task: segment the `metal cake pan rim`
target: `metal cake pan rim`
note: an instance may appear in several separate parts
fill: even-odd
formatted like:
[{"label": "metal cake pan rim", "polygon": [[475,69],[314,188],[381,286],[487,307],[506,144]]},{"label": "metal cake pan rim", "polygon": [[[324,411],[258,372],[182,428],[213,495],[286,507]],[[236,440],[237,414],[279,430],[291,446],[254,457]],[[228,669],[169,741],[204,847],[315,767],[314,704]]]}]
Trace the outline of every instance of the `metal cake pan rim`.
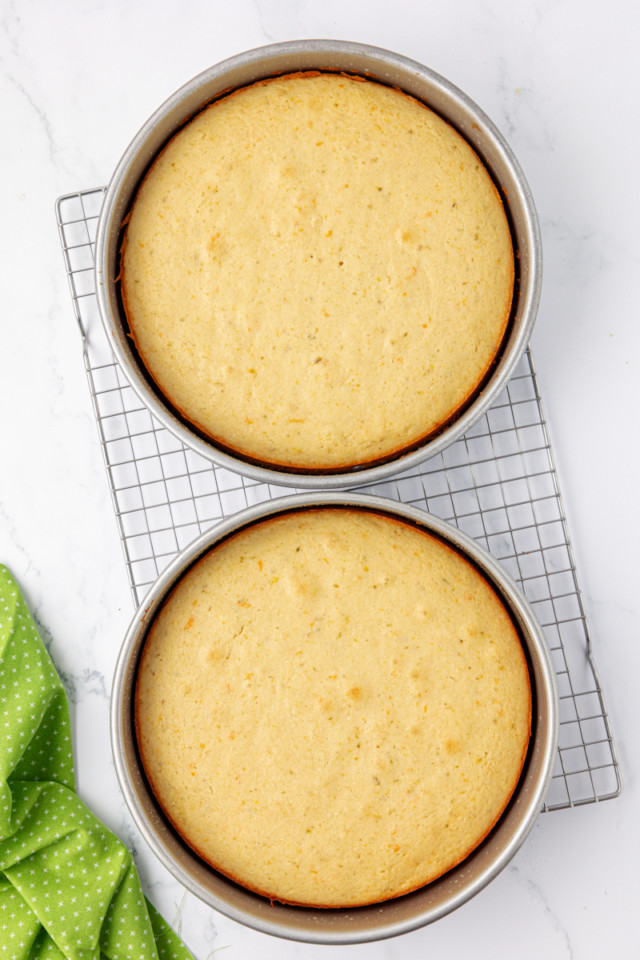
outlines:
[{"label": "metal cake pan rim", "polygon": [[[469,96],[445,78],[420,63],[383,48],[348,41],[326,40],[294,40],[259,47],[226,59],[195,76],[167,98],[145,122],[126,148],[108,185],[98,223],[95,259],[96,290],[100,316],[111,347],[132,389],[161,424],[188,447],[211,462],[256,481],[304,489],[344,489],[382,481],[436,456],[473,426],[500,393],[512,375],[530,340],[540,299],[542,272],[542,250],[539,224],[531,191],[515,154],[495,124]],[[134,358],[122,322],[114,288],[116,276],[114,250],[124,217],[123,196],[130,203],[142,170],[148,166],[157,150],[140,160],[153,133],[174,112],[203,92],[201,104],[209,99],[202,90],[218,83],[222,92],[226,80],[239,71],[255,70],[254,80],[280,72],[275,65],[295,58],[298,69],[319,67],[308,59],[332,56],[344,61],[355,58],[362,69],[402,71],[406,81],[426,84],[462,112],[459,118],[443,116],[459,129],[463,119],[470,129],[475,125],[488,140],[511,180],[504,188],[511,191],[507,205],[519,210],[519,227],[512,223],[515,237],[527,251],[526,263],[520,262],[521,277],[527,272],[525,296],[518,305],[519,330],[512,334],[487,383],[461,415],[436,436],[414,450],[377,465],[358,467],[345,472],[307,473],[253,463],[227,452],[188,427],[158,396]],[[472,142],[486,164],[487,159]],[[135,177],[131,173],[140,164]],[[345,61],[341,68],[350,69]]]},{"label": "metal cake pan rim", "polygon": [[[344,944],[370,942],[396,936],[426,925],[450,913],[472,898],[501,872],[521,846],[538,818],[551,777],[557,749],[558,727],[558,708],[554,669],[546,640],[530,605],[503,567],[481,546],[447,522],[414,507],[384,498],[347,491],[297,494],[254,505],[219,523],[196,539],[175,557],[154,583],[131,622],[119,653],[114,675],[111,705],[111,744],[118,781],[134,821],[151,849],[173,876],[200,899],[223,914],[258,931],[287,939],[320,944]],[[138,657],[155,610],[183,573],[222,538],[251,523],[294,509],[333,506],[365,507],[410,520],[442,537],[472,559],[498,588],[523,633],[535,681],[537,739],[531,748],[537,751],[537,768],[530,791],[518,812],[507,842],[472,881],[465,883],[440,906],[419,910],[399,920],[378,921],[372,928],[367,926],[365,913],[394,913],[394,900],[354,910],[331,911],[273,905],[219,877],[221,890],[231,892],[230,900],[205,888],[193,871],[204,871],[196,856],[178,842],[192,871],[177,862],[167,843],[167,826],[157,833],[148,809],[154,806],[148,788],[142,785],[144,778],[132,744],[131,697]],[[467,860],[444,876],[464,876]],[[351,915],[362,918],[346,929],[343,921]],[[149,803],[146,811],[139,796],[145,792]],[[341,916],[343,925],[334,930],[336,913]],[[237,905],[237,899],[244,900],[253,910]],[[299,922],[291,923],[292,909]],[[524,789],[522,780],[514,797]],[[406,897],[419,898],[420,890]],[[216,874],[209,867],[203,873]]]}]

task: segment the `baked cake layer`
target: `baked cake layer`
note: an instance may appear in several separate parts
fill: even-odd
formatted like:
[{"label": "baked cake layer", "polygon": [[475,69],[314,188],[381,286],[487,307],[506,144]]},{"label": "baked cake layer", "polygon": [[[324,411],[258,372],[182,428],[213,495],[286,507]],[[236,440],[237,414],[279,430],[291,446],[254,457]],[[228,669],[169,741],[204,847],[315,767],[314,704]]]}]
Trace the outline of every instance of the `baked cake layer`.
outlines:
[{"label": "baked cake layer", "polygon": [[204,860],[239,883],[275,900],[326,907],[346,907],[393,898],[428,883],[464,859],[493,828],[509,800],[521,774],[530,734],[531,700],[528,670],[518,633],[499,596],[474,566],[442,541],[409,523],[368,511],[330,507],[295,512],[250,526],[214,548],[180,580],[150,627],[137,676],[135,717],[140,756],[153,791],[174,828]]},{"label": "baked cake layer", "polygon": [[251,85],[211,104],[182,129],[155,160],[136,196],[127,225],[121,265],[123,299],[130,329],[144,364],[169,402],[202,433],[242,456],[271,465],[312,470],[336,470],[386,459],[434,434],[463,408],[489,370],[505,335],[513,293],[514,261],[510,231],[502,201],[488,172],[468,143],[448,124],[418,100],[375,82],[334,74],[302,74]]}]

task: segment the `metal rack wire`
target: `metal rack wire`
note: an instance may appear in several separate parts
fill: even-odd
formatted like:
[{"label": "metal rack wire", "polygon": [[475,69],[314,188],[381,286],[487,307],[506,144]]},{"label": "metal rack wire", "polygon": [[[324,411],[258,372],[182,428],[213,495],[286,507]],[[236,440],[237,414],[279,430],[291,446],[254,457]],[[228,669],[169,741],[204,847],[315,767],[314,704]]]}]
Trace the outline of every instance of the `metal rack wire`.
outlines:
[{"label": "metal rack wire", "polygon": [[[471,430],[440,455],[379,485],[362,486],[362,490],[410,503],[458,526],[489,550],[507,569],[534,608],[549,643],[556,671],[560,703],[560,733],[558,754],[545,810],[564,808],[611,798],[620,793],[618,764],[595,664],[532,359],[527,352],[501,396]],[[84,359],[118,526],[134,599],[138,604],[161,571],[179,550],[219,520],[249,505],[292,492],[291,488],[253,481],[216,466],[189,450],[150,415],[126,380],[112,354],[98,316],[94,282],[94,240],[105,189],[100,188],[62,196],[57,203],[58,226],[76,319],[82,336]]]}]

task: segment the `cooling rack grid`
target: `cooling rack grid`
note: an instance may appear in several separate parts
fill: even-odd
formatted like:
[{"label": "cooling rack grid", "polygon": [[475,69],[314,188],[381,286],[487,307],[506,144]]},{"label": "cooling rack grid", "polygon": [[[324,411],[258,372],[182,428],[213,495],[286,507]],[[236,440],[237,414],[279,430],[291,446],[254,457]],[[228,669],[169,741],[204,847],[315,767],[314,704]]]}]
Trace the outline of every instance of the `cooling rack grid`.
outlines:
[{"label": "cooling rack grid", "polygon": [[[615,797],[620,791],[618,763],[594,660],[558,483],[531,356],[527,351],[503,393],[475,426],[442,454],[383,483],[360,487],[364,491],[406,502],[453,523],[488,549],[513,577],[533,607],[549,643],[556,672],[560,706],[560,730],[558,754],[544,810],[560,809]],[[291,488],[253,481],[210,463],[183,445],[153,418],[129,385],[114,358],[101,325],[95,296],[94,244],[104,187],[62,196],[57,202],[58,225],[75,315],[81,333],[83,354],[120,537],[134,599],[137,605],[162,570],[181,548],[221,519],[257,502],[294,492]]]}]

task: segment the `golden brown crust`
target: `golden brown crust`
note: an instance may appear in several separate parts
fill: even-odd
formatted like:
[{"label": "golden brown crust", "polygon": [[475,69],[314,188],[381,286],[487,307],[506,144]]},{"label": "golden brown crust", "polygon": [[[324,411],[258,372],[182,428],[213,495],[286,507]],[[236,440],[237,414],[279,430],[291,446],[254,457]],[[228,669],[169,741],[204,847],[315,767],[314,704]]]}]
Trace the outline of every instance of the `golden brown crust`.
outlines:
[{"label": "golden brown crust", "polygon": [[[308,350],[302,350],[295,366],[289,371],[281,354],[276,361],[282,366],[273,368],[273,373],[265,378],[265,363],[272,368],[272,356],[257,358],[258,348],[252,353],[256,324],[260,325],[262,318],[249,312],[248,332],[244,349],[242,339],[229,340],[229,351],[227,354],[222,347],[219,333],[216,336],[215,359],[211,363],[219,372],[205,375],[213,380],[217,376],[222,384],[209,406],[200,399],[194,404],[189,394],[192,373],[185,374],[186,384],[181,383],[179,376],[167,374],[166,360],[163,368],[156,356],[156,345],[149,339],[149,333],[141,334],[140,306],[132,302],[135,281],[131,277],[140,278],[143,282],[147,266],[137,266],[135,275],[126,258],[132,222],[128,223],[122,252],[121,272],[123,276],[121,296],[134,344],[158,390],[164,395],[180,417],[204,437],[214,442],[223,449],[247,461],[299,472],[326,473],[346,471],[357,467],[372,466],[394,458],[421,446],[451,424],[471,403],[486,381],[499,356],[507,334],[514,283],[514,261],[507,221],[498,192],[468,144],[450,127],[431,113],[425,105],[402,93],[401,100],[420,108],[419,114],[434,118],[437,122],[438,137],[445,128],[454,140],[456,149],[465,147],[465,163],[472,163],[468,158],[474,157],[482,178],[483,204],[486,205],[490,194],[493,197],[491,217],[502,218],[502,224],[497,219],[491,230],[497,229],[502,246],[500,256],[500,284],[506,296],[497,314],[492,317],[491,348],[489,351],[485,342],[481,348],[476,342],[475,351],[481,349],[479,361],[474,358],[473,336],[474,325],[448,342],[441,340],[447,325],[438,320],[438,339],[424,342],[427,353],[416,363],[416,357],[421,356],[421,338],[427,335],[421,329],[431,326],[434,318],[426,316],[429,309],[428,303],[425,306],[425,316],[420,318],[428,322],[420,324],[416,313],[417,303],[423,303],[419,295],[417,302],[407,301],[413,310],[408,343],[412,346],[403,355],[401,347],[397,347],[397,337],[407,336],[399,326],[394,334],[394,324],[406,322],[400,318],[396,305],[391,314],[385,314],[385,307],[375,306],[375,298],[371,302],[362,301],[368,312],[372,308],[379,313],[366,313],[372,319],[366,328],[360,322],[351,330],[349,327],[348,304],[341,308],[342,319],[322,322],[328,324],[321,354],[328,354],[342,328],[350,330],[349,337],[352,345],[344,355],[334,353],[328,357],[321,355],[314,361],[322,367],[306,367],[306,363],[313,363],[313,358],[307,358]],[[412,245],[423,229],[415,218],[407,221],[408,227],[397,226],[394,213],[389,220],[389,230],[409,239],[406,243],[400,238],[389,247],[389,253],[384,256],[397,257],[399,265],[405,262],[409,277],[423,273],[422,282],[430,296],[431,278],[424,271],[434,270],[437,275],[440,268],[425,259],[422,252],[412,267]],[[327,74],[321,71],[271,78],[234,92],[216,101],[203,114],[197,114],[196,121],[212,110],[218,109],[257,89],[290,81],[304,81],[326,80]],[[448,352],[457,340],[462,343],[461,361],[451,369],[458,376],[458,367],[464,378],[461,382],[465,385],[459,390],[450,388],[450,377],[454,375],[447,369],[444,381],[430,380],[437,377],[442,351],[448,357]],[[292,313],[287,306],[282,321],[286,325],[290,316],[301,316],[306,308],[303,300],[306,273],[300,273],[292,291],[286,286],[287,276],[281,277],[284,285],[281,290],[284,302],[297,293],[300,294],[300,303]],[[229,393],[228,374],[221,368],[238,366],[235,359],[237,350],[246,350],[246,364],[254,374],[247,378],[247,372],[234,370],[232,377],[236,377],[239,393]],[[362,357],[366,357],[366,366],[360,370],[358,355],[352,344],[357,343],[362,333],[373,338],[372,330],[377,325],[381,331],[389,328],[386,336],[375,335],[368,353],[361,347]],[[176,349],[174,361],[179,367],[184,362],[192,363],[195,348],[192,338]],[[492,252],[482,252],[481,256],[490,258],[482,268],[473,267],[469,282],[474,290],[473,299],[479,296],[474,285],[480,275],[492,274]],[[371,221],[367,229],[359,225],[353,241],[362,246],[362,237],[371,235],[374,250],[380,250],[380,239],[373,231],[377,221]],[[266,260],[256,268],[265,278],[263,286],[270,285],[274,267]],[[401,285],[410,282],[399,277],[386,284],[393,297],[402,294]],[[363,81],[356,87],[379,88],[387,93],[398,93],[364,78],[345,77],[345,79]],[[149,172],[140,190],[146,189],[149,176],[156,173],[158,161],[165,158],[166,151],[174,145],[176,138],[167,145]],[[182,330],[163,327],[160,336],[171,341],[176,335],[181,345]],[[422,415],[422,403],[431,404],[437,400],[437,415],[430,420],[425,406],[425,416]],[[294,190],[302,191],[300,202],[309,204],[309,209],[316,203],[304,194],[304,185],[301,186],[294,180]],[[285,350],[297,350],[296,338],[287,335]],[[407,410],[420,409],[419,422],[415,419],[417,414],[410,414],[414,419],[403,423]],[[363,276],[379,268],[374,252],[370,268],[363,268]],[[214,295],[214,285],[204,288],[205,300],[202,303],[209,302]],[[382,393],[384,402],[373,421],[371,408],[375,408]],[[404,373],[407,367],[406,377],[395,375],[391,364],[396,360],[401,365],[396,368]],[[464,285],[451,292],[451,298],[463,298]],[[237,217],[241,220],[246,215],[246,204],[237,206]],[[278,335],[278,318],[269,336],[274,344]],[[228,396],[232,408],[230,413],[223,412],[221,405]],[[470,247],[468,265],[472,264],[480,254]],[[197,397],[201,398],[206,378],[198,380]],[[311,398],[300,406],[300,391],[304,390]],[[202,328],[202,318],[187,321],[191,328],[195,322],[198,329]],[[248,397],[256,384],[255,402],[253,398],[245,403],[243,397]],[[452,234],[446,234],[447,249],[452,249]],[[238,303],[237,291],[229,291],[233,304]],[[378,370],[376,357],[380,357],[386,365]],[[367,400],[359,396],[361,379]],[[334,283],[332,271],[327,274],[326,283]],[[484,224],[487,213],[484,205],[480,220]],[[450,402],[442,399],[449,390],[453,399]],[[249,299],[262,296],[260,287]],[[451,308],[457,317],[461,308],[460,305]],[[363,418],[370,418],[370,434]],[[303,340],[307,333],[301,330],[297,338]],[[198,358],[195,362],[195,369],[203,364]],[[428,400],[421,399],[422,393],[430,394]],[[250,250],[245,257],[250,262],[252,257]],[[269,300],[269,311],[273,309],[273,299]],[[354,429],[351,429],[349,417],[353,417]],[[341,361],[343,356],[349,356],[345,365]],[[436,294],[440,301],[446,292]],[[336,322],[335,333],[329,324]],[[273,281],[277,292],[278,278]],[[240,302],[237,310],[245,309]],[[190,129],[190,124],[178,136]],[[231,226],[228,222],[225,229],[228,232]],[[286,405],[281,395],[286,393]],[[136,250],[131,256],[140,257]],[[482,332],[482,339],[490,335]],[[467,345],[465,337],[472,338]],[[270,406],[275,398],[276,407]],[[447,218],[439,217],[446,224]],[[407,176],[413,178],[413,170]],[[467,189],[457,185],[455,189]],[[223,325],[226,321],[214,321]],[[354,277],[353,283],[361,282]],[[361,249],[366,253],[366,244]],[[314,391],[319,391],[316,400]],[[356,255],[360,256],[360,246]],[[395,284],[396,294],[392,293]],[[294,424],[306,424],[299,427]],[[146,265],[148,259],[142,261]]]},{"label": "golden brown crust", "polygon": [[[531,691],[524,654],[515,627],[485,578],[454,549],[403,521],[353,509],[325,508],[298,512],[264,521],[230,537],[197,563],[173,591],[153,624],[140,661],[135,698],[136,735],[143,766],[157,801],[178,834],[207,863],[236,882],[272,900],[317,907],[356,906],[401,896],[434,880],[466,858],[495,826],[512,796],[526,757],[531,723]],[[332,646],[325,649],[305,634],[304,612],[332,623],[345,612],[326,595],[329,587],[355,595],[352,636],[331,628]],[[283,738],[291,742],[291,775],[297,785],[280,823],[269,812],[258,822],[250,806],[257,801],[266,810],[282,810],[280,797],[266,795],[283,776]],[[410,640],[418,614],[397,618],[397,606],[411,607],[417,596],[426,616],[417,647]],[[383,574],[377,552],[380,535],[384,558],[392,557],[400,579],[410,578],[411,590]],[[379,619],[388,619],[407,638],[399,642],[368,633]],[[213,714],[198,728],[190,710],[206,688]],[[444,582],[442,595],[413,593],[416,569],[429,583]],[[368,559],[362,570],[340,569],[339,557],[345,548],[350,564],[364,543]],[[453,718],[447,714],[446,700],[454,690],[469,705]],[[328,697],[341,725],[338,736],[322,709]],[[295,609],[292,644],[286,643],[285,617],[290,605]],[[444,842],[444,860],[429,864],[435,836]],[[374,580],[388,597],[371,620],[365,613],[378,602]],[[274,585],[273,558],[284,551],[280,586]],[[327,851],[320,879],[309,882],[320,851]],[[379,802],[378,789],[387,790],[391,809],[402,811],[400,819]],[[315,846],[306,825],[325,832],[328,839]],[[391,842],[395,830],[403,863],[400,875]],[[366,877],[380,869],[370,884],[352,876],[358,862]],[[325,553],[332,563],[331,576],[318,579]],[[276,661],[265,647],[267,638],[280,645]],[[348,645],[367,640],[355,662]],[[503,750],[514,722],[518,726],[512,749]],[[177,781],[170,739],[174,734],[178,750]],[[456,833],[454,847],[448,852],[448,819]],[[298,674],[297,655],[307,656],[306,674]],[[325,667],[335,673],[338,681],[318,680]],[[361,728],[357,751],[350,738],[354,725]],[[228,809],[210,811],[199,796]],[[470,683],[466,668],[487,675]],[[268,865],[274,850],[282,856],[283,864]],[[287,868],[298,855],[303,861],[287,877]],[[397,788],[388,770],[394,756],[396,765]],[[187,701],[172,696],[187,683]],[[461,823],[471,823],[470,836],[459,835]],[[310,766],[295,780],[295,763]],[[426,705],[418,731],[416,706]],[[444,715],[439,683],[447,684]],[[281,866],[284,878],[264,880]],[[304,557],[297,569],[290,566],[293,555]],[[193,785],[181,799],[185,777]],[[309,795],[298,795],[301,783],[308,785]],[[316,781],[317,770],[332,771],[323,778]],[[192,802],[196,820],[183,807]],[[203,608],[214,604],[215,620]],[[212,575],[225,580],[216,589]],[[442,790],[451,776],[450,795]],[[405,862],[415,852],[417,865]],[[340,864],[350,862],[344,878]],[[162,721],[154,716],[161,702]],[[353,795],[354,809],[344,800]]]}]

